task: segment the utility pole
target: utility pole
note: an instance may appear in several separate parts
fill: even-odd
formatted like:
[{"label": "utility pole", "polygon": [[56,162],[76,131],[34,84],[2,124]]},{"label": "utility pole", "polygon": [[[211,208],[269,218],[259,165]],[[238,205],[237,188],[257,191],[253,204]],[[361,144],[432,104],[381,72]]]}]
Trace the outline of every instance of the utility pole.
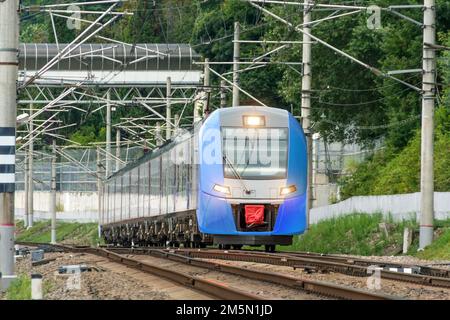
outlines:
[{"label": "utility pole", "polygon": [[193,124],[197,123],[198,122],[202,119],[200,115],[200,108],[203,108],[202,103],[203,98],[203,94],[204,93],[200,92],[196,95],[195,103],[194,101],[193,119]]},{"label": "utility pole", "polygon": [[226,106],[226,82],[223,80],[221,80],[220,85],[220,108],[225,108]]},{"label": "utility pole", "polygon": [[119,128],[117,128],[116,131],[116,167],[116,171],[120,170],[120,159],[119,161],[121,154],[120,146],[121,142],[121,133]]},{"label": "utility pole", "polygon": [[[179,120],[179,114],[175,114],[174,117],[174,129],[173,136],[176,136],[178,134],[179,130],[179,124],[178,126]],[[146,143],[146,140],[145,141]]]},{"label": "utility pole", "polygon": [[157,146],[161,146],[162,145],[161,132],[161,125],[159,121],[156,124],[155,134],[156,144]]},{"label": "utility pole", "polygon": [[25,155],[24,160],[24,168],[25,166],[24,175],[24,187],[25,191],[24,198],[24,220],[23,218],[24,223],[24,227],[27,228],[29,219],[28,216],[29,206],[28,201],[29,185],[29,181],[28,176],[29,172],[28,155]]},{"label": "utility pole", "polygon": [[111,105],[110,100],[111,96],[110,94],[110,90],[108,90],[107,92],[107,96],[106,117],[106,168],[105,172],[107,177],[110,175],[111,171]]},{"label": "utility pole", "polygon": [[240,105],[239,95],[240,93],[238,88],[239,84],[239,73],[240,51],[240,26],[239,22],[235,22],[234,27],[234,42],[233,65],[233,93],[232,106],[235,107]]},{"label": "utility pole", "polygon": [[204,98],[204,102],[202,106],[202,118],[205,118],[206,111],[209,109],[209,101],[210,85],[211,85],[210,80],[210,79],[209,59],[205,58],[204,71],[204,84],[203,82],[204,88],[204,92],[203,90]]},{"label": "utility pole", "polygon": [[29,130],[30,140],[28,156],[28,185],[28,220],[29,218],[28,224],[28,228],[31,228],[33,226],[34,218],[34,190],[33,173],[34,169],[33,167],[34,139],[32,132],[33,132],[34,128],[33,120],[31,119],[33,112],[33,106],[31,103],[29,111],[30,113]]},{"label": "utility pole", "polygon": [[0,166],[4,168],[0,174],[0,271],[2,275],[2,290],[6,289],[9,285],[5,279],[14,275],[14,206],[15,184],[15,157],[16,135],[16,86],[18,71],[18,33],[19,29],[18,10],[19,0],[0,1],[0,112]]},{"label": "utility pole", "polygon": [[435,27],[436,11],[435,13],[435,0],[424,0],[423,50],[423,73],[422,96],[422,124],[421,147],[421,205],[420,234],[419,247],[422,249],[431,244],[433,240],[434,210],[434,174],[433,170],[434,136],[434,119],[435,97],[435,88],[436,66],[435,48],[432,47],[435,43],[436,32]]},{"label": "utility pole", "polygon": [[170,77],[167,77],[166,94],[166,140],[169,140],[171,137],[171,97],[172,91],[171,86],[172,86]]},{"label": "utility pole", "polygon": [[97,147],[97,151],[96,155],[97,161],[97,184],[98,202],[97,206],[98,214],[98,234],[99,238],[101,237],[101,233],[100,224],[102,220],[102,212],[103,208],[102,204],[103,200],[103,186],[101,178],[102,177],[101,162],[101,152],[99,147]]},{"label": "utility pole", "polygon": [[312,204],[312,133],[310,129],[311,125],[311,95],[312,73],[311,62],[312,64],[312,46],[310,34],[311,34],[311,25],[307,23],[312,22],[311,12],[313,1],[309,0],[307,5],[304,6],[303,20],[304,28],[302,50],[302,87],[301,110],[302,127],[306,136],[307,144],[308,179],[307,188],[307,202],[306,206],[307,216],[307,228],[309,228],[310,216],[310,211]]},{"label": "utility pole", "polygon": [[56,147],[56,141],[57,140],[53,139],[52,148],[51,174],[51,186],[50,201],[51,223],[51,242],[52,244],[56,244],[56,164],[57,160]]}]

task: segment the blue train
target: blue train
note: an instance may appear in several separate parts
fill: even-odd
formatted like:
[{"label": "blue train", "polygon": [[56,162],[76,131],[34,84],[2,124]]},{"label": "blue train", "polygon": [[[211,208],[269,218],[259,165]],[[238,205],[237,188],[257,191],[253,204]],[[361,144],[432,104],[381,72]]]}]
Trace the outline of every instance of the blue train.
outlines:
[{"label": "blue train", "polygon": [[103,208],[100,219],[102,235],[107,243],[123,245],[166,245],[191,247],[201,247],[215,243],[224,248],[232,247],[239,248],[243,245],[265,245],[267,250],[273,250],[277,244],[289,245],[293,235],[302,233],[306,227],[306,208],[307,168],[306,140],[302,129],[297,120],[287,111],[275,108],[249,106],[217,109],[206,119],[190,131],[180,132],[165,144],[109,177],[105,185]]}]

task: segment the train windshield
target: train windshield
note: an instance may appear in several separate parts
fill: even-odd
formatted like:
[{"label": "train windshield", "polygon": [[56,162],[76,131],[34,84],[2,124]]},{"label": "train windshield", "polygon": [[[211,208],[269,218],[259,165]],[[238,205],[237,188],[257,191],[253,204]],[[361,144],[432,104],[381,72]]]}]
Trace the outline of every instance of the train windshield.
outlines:
[{"label": "train windshield", "polygon": [[225,178],[236,179],[257,179],[261,180],[268,179],[282,179],[286,178],[288,145],[288,128],[262,128],[222,127],[222,143],[224,170],[224,174]]}]

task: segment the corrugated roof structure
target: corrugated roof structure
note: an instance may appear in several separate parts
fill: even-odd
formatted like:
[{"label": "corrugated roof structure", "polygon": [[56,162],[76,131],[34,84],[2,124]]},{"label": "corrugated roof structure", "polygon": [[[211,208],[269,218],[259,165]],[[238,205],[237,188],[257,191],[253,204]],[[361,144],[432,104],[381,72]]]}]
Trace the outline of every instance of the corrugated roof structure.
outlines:
[{"label": "corrugated roof structure", "polygon": [[[124,68],[130,70],[170,70],[174,71],[189,70],[196,69],[192,64],[193,60],[199,60],[200,56],[187,44],[137,44],[133,47],[128,45],[120,44],[83,44],[69,54],[68,58],[59,61],[51,70],[70,70],[74,71],[85,70],[116,70]],[[48,62],[67,46],[67,44],[59,44],[59,49],[57,44],[34,43],[32,44],[20,44],[19,61],[19,66],[20,70],[38,70]]]},{"label": "corrugated roof structure", "polygon": [[[40,78],[35,83],[44,84],[55,84],[63,80],[73,78],[79,81],[89,73],[89,84],[102,85],[103,79],[107,78],[105,85],[134,85],[157,84],[165,83],[167,77],[171,77],[174,84],[191,84],[200,82],[201,69],[192,62],[201,60],[200,54],[195,52],[189,44],[138,44],[134,45],[111,43],[107,44],[82,44],[63,59],[61,59]],[[29,76],[43,67],[69,44],[40,43],[24,44],[19,45],[19,79]],[[112,79],[107,73],[117,75]]]}]

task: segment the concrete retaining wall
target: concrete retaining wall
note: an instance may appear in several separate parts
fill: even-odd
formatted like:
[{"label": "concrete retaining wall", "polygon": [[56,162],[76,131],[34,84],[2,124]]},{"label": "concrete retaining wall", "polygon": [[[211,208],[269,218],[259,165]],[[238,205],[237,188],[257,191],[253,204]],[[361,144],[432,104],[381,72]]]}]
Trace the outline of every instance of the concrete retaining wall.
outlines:
[{"label": "concrete retaining wall", "polygon": [[[57,219],[67,221],[76,221],[81,223],[98,222],[98,213],[97,209],[98,203],[98,197],[96,192],[57,192]],[[49,212],[50,194],[51,193],[43,191],[36,191],[33,193],[34,217],[35,221],[52,219]],[[25,192],[21,191],[15,191],[15,210],[16,218],[22,219],[24,214],[25,199]]]},{"label": "concrete retaining wall", "polygon": [[[361,196],[353,197],[339,203],[322,207],[312,208],[310,216],[310,223],[313,224],[322,220],[351,213],[362,212],[370,214],[382,212],[384,216],[391,214],[394,220],[400,220],[416,218],[419,222],[420,208],[420,193],[412,193],[410,194],[389,195],[375,196]],[[435,208],[435,219],[446,219],[450,218],[450,192],[435,192],[434,196]]]}]

